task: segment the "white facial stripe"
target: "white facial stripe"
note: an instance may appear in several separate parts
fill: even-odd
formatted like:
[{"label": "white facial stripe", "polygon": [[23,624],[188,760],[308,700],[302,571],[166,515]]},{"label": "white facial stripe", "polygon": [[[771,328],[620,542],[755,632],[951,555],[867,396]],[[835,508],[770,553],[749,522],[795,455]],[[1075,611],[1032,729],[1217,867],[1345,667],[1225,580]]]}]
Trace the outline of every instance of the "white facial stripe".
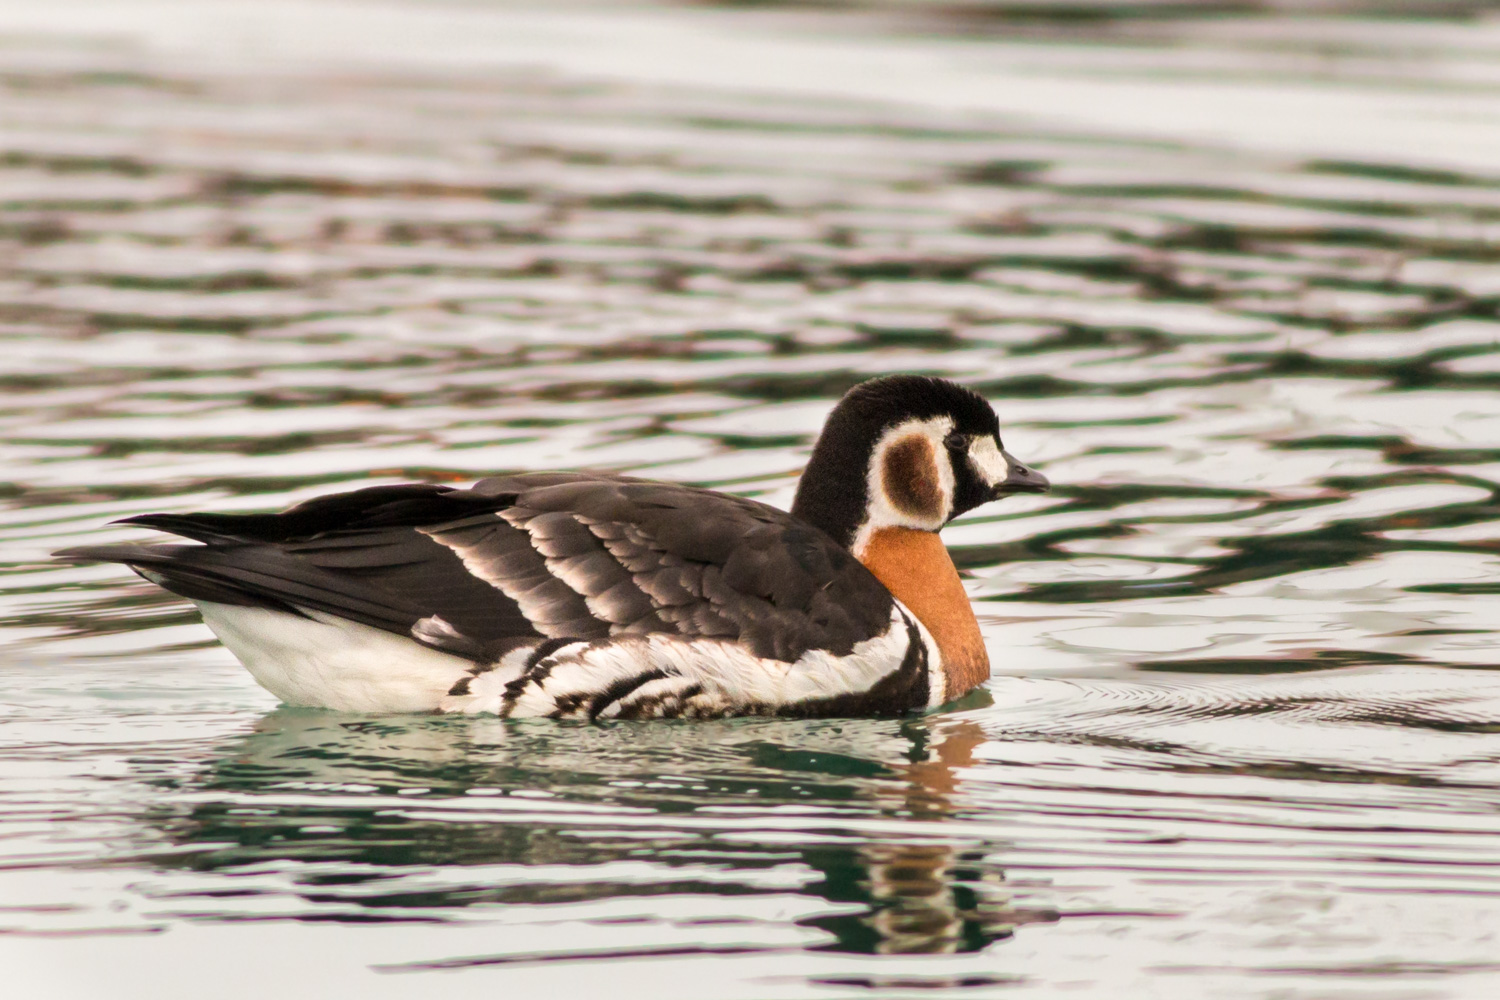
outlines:
[{"label": "white facial stripe", "polygon": [[997,485],[1007,478],[1009,464],[998,447],[994,438],[990,436],[980,436],[973,440],[968,451],[970,459],[976,471],[991,486]]}]

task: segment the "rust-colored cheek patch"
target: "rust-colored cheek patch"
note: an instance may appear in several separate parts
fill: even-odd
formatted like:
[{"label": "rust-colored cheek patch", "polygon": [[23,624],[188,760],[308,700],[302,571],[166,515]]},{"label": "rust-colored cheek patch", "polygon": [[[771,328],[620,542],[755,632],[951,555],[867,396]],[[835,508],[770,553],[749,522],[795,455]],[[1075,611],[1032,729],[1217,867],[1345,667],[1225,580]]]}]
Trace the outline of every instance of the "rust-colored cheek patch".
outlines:
[{"label": "rust-colored cheek patch", "polygon": [[885,450],[882,468],[882,487],[891,505],[902,514],[931,521],[941,521],[943,506],[936,459],[931,441],[923,435],[913,434],[893,442]]},{"label": "rust-colored cheek patch", "polygon": [[915,614],[935,639],[942,657],[947,700],[955,699],[987,680],[990,673],[987,652],[973,611],[956,569],[938,533],[905,528],[887,528],[874,531],[866,545],[855,555],[882,584]]}]

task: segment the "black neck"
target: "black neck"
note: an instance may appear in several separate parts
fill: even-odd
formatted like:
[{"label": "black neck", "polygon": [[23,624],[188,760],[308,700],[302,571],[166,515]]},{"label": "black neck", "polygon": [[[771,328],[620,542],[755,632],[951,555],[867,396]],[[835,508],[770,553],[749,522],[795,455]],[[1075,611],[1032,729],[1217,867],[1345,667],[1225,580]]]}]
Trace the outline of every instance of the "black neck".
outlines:
[{"label": "black neck", "polygon": [[870,443],[864,442],[864,448],[841,454],[837,442],[830,442],[827,431],[818,440],[813,454],[800,480],[791,512],[796,517],[822,530],[847,550],[853,546],[855,534],[865,515],[867,504],[867,490],[866,475]]}]

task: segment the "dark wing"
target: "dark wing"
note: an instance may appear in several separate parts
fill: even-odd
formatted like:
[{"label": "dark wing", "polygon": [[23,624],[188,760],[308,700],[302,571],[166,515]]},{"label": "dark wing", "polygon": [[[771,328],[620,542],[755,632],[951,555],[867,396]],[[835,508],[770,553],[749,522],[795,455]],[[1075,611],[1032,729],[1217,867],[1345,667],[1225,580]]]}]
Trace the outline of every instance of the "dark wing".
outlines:
[{"label": "dark wing", "polygon": [[192,538],[204,545],[105,546],[66,550],[60,557],[125,562],[169,589],[191,599],[328,613],[401,634],[476,660],[489,659],[520,641],[566,638],[594,640],[625,633],[669,632],[688,637],[717,637],[741,642],[756,655],[790,662],[811,648],[846,655],[855,644],[887,630],[893,599],[870,573],[825,534],[781,511],[753,501],[689,487],[594,474],[548,473],[493,478],[466,490],[419,484],[374,488],[319,498],[271,515],[147,515],[125,520]]}]

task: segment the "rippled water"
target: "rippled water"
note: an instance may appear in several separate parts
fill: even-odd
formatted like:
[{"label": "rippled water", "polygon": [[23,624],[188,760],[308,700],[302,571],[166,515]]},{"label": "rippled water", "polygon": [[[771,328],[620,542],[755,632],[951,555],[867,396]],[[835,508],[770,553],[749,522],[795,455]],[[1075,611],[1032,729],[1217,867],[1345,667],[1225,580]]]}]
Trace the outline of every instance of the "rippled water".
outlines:
[{"label": "rippled water", "polygon": [[[0,17],[0,614],[0,963],[29,996],[451,995],[874,996],[1493,997],[1500,989],[1500,276],[1500,173],[1431,164],[1441,147],[1413,141],[1406,159],[1289,155],[1247,117],[1240,147],[1028,123],[947,108],[655,83],[580,72],[235,58]],[[65,545],[140,537],[104,523],[145,510],[265,510],[337,488],[417,478],[461,481],[504,470],[591,467],[707,485],[785,504],[823,415],[848,385],[895,370],[946,374],[979,388],[997,405],[1011,451],[1042,466],[1057,490],[984,509],[948,530],[997,667],[988,691],[946,711],[905,719],[591,725],[358,716],[276,707],[178,600],[111,567],[59,567],[46,554]],[[1080,80],[1160,57],[1172,72],[1270,79],[1297,65],[1378,102],[1382,87],[1494,102],[1493,30],[1348,23],[1324,35],[1272,16],[1233,61],[1193,25],[1170,39],[1049,36],[1034,49]],[[850,53],[885,44],[887,21],[850,14],[796,31],[847,30]],[[565,66],[592,22],[558,20],[536,59]],[[302,36],[292,7],[236,29]],[[1290,42],[1344,32],[1355,54]],[[170,36],[179,23],[138,2],[140,20]]]}]

